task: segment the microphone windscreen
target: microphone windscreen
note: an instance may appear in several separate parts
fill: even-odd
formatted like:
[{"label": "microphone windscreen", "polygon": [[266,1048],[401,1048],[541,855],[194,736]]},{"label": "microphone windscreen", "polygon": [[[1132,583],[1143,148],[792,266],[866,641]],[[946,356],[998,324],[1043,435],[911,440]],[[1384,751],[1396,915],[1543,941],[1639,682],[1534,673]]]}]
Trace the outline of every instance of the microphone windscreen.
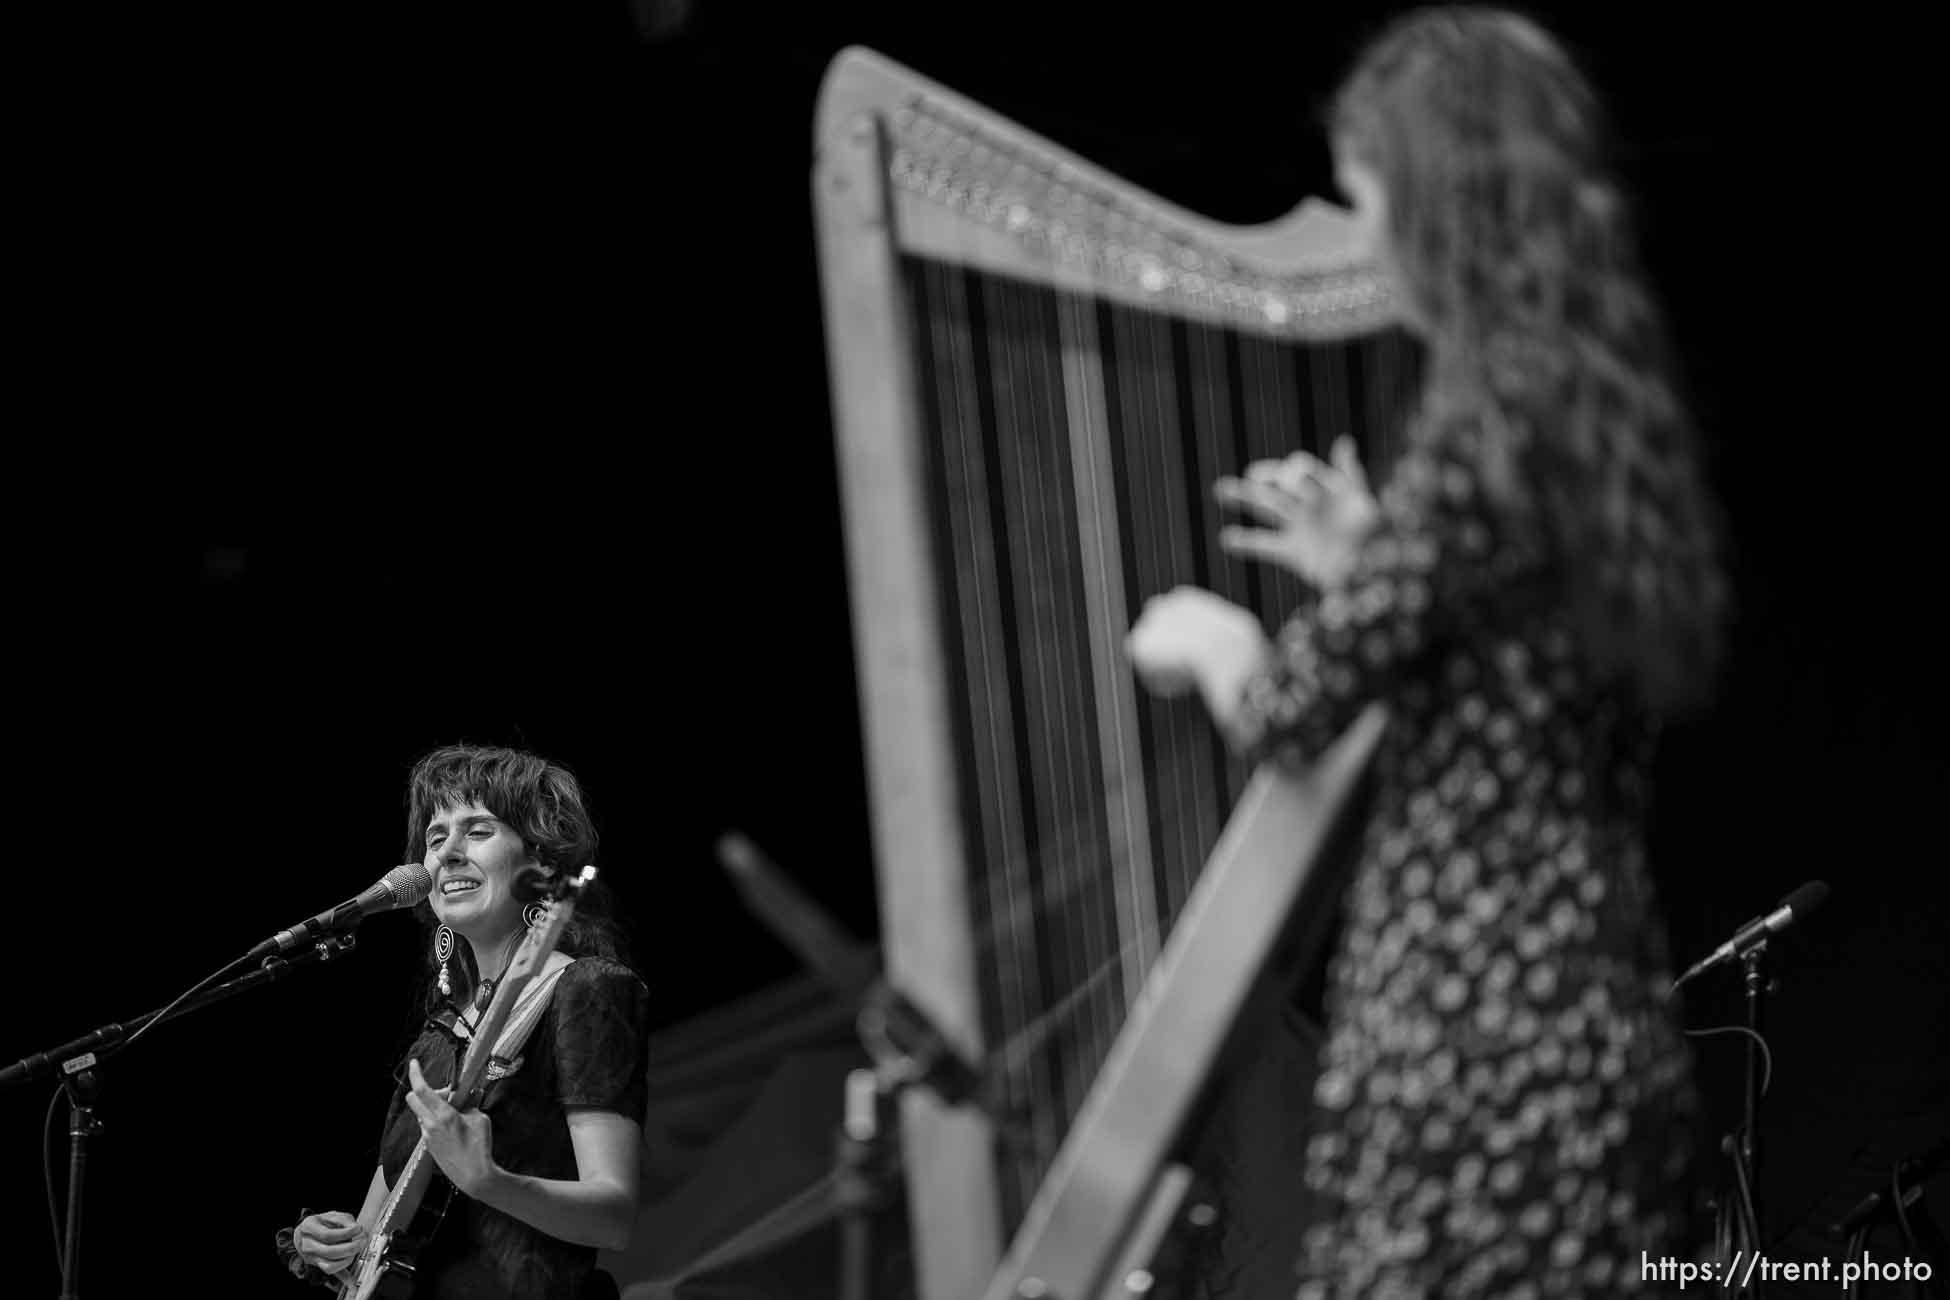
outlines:
[{"label": "microphone windscreen", "polygon": [[1826,883],[1822,881],[1810,881],[1797,888],[1784,900],[1783,905],[1791,909],[1797,918],[1803,917],[1817,908],[1826,900],[1830,891]]},{"label": "microphone windscreen", "polygon": [[422,863],[410,863],[397,866],[386,874],[381,883],[391,891],[393,907],[411,907],[428,897],[432,891],[433,879],[428,869]]}]

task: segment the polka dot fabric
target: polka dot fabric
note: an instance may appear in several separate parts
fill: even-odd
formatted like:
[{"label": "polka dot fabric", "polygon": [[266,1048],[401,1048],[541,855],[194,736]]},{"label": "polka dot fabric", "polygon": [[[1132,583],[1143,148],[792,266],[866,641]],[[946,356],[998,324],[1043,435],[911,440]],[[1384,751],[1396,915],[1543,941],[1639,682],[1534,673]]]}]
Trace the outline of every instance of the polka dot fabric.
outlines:
[{"label": "polka dot fabric", "polygon": [[1303,1300],[1349,1297],[1573,1297],[1641,1292],[1641,1256],[1680,1255],[1696,1117],[1687,1049],[1661,995],[1670,978],[1649,891],[1641,836],[1651,735],[1626,706],[1594,682],[1575,653],[1542,551],[1485,494],[1468,430],[1457,430],[1406,456],[1382,497],[1383,523],[1368,540],[1347,583],[1283,628],[1269,665],[1246,689],[1235,739],[1259,758],[1302,763],[1328,745],[1372,699],[1388,700],[1392,722],[1376,759],[1377,799],[1348,895],[1345,931],[1330,974],[1328,1041],[1315,1087],[1298,1295]]}]

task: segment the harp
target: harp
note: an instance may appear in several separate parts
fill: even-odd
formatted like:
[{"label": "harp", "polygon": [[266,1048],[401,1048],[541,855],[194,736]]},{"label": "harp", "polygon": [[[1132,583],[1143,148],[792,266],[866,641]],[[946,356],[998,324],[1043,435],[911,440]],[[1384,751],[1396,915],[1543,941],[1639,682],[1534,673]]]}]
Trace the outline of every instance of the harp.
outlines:
[{"label": "harp", "polygon": [[1259,611],[1270,627],[1308,597],[1297,581],[1234,561],[1218,550],[1210,483],[1250,462],[1354,433],[1378,482],[1421,361],[1382,279],[1357,261],[1347,214],[1315,200],[1266,227],[1225,226],[1170,204],[874,52],[853,48],[829,66],[816,113],[814,206],[886,972],[970,1058],[997,1063],[1015,1126],[914,1090],[902,1098],[901,1129],[909,1227],[921,1300],[1103,1297],[1113,1276],[1145,1285],[1144,1255],[1184,1201],[1187,1172],[1169,1159],[1217,1056],[1279,946],[1299,888],[1378,742],[1385,719],[1374,707],[1304,774],[1238,763],[1193,702],[1148,699],[1125,666],[1121,643],[1144,598],[1194,582]]}]

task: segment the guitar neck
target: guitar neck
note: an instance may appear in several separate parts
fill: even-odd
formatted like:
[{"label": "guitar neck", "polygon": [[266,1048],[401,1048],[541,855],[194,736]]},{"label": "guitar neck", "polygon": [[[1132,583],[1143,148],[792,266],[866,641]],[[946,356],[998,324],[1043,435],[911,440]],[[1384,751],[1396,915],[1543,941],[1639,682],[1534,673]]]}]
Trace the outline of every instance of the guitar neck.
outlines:
[{"label": "guitar neck", "polygon": [[[509,974],[476,1028],[455,1080],[450,1103],[463,1110],[470,1106],[492,1060],[493,1046],[504,1028],[523,989],[533,980],[538,965],[522,962],[523,969]],[[436,1169],[423,1136],[418,1142],[380,1214],[375,1231],[383,1233],[410,1223],[417,1213]]]},{"label": "guitar neck", "polygon": [[517,1000],[540,970],[538,962],[520,964],[525,968],[509,973],[497,988],[490,1006],[473,1028],[470,1042],[453,1083],[452,1104],[464,1110],[474,1102],[493,1058],[493,1048],[512,1015]]},{"label": "guitar neck", "polygon": [[373,1230],[375,1235],[387,1233],[412,1222],[431,1184],[436,1165],[422,1136],[402,1170],[402,1174],[386,1200]]},{"label": "guitar neck", "polygon": [[[500,1034],[521,991],[532,980],[532,971],[507,981],[478,1025],[454,1084],[451,1103],[463,1110],[470,1105],[492,1059],[492,1046]],[[423,1135],[412,1152],[379,1217],[377,1232],[385,1232],[409,1224],[418,1212],[436,1168]]]}]

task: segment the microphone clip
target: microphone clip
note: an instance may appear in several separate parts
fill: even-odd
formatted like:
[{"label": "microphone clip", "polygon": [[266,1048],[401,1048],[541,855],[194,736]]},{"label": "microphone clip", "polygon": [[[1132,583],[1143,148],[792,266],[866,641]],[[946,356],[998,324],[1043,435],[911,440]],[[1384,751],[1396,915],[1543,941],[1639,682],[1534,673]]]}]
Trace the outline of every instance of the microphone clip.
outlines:
[{"label": "microphone clip", "polygon": [[299,948],[295,957],[288,957],[283,951],[269,953],[260,960],[259,967],[266,971],[280,970],[295,959],[301,959],[307,955],[315,955],[320,962],[329,962],[341,955],[351,952],[357,947],[358,937],[355,929],[348,927],[335,932],[322,933],[312,940],[308,948]]},{"label": "microphone clip", "polygon": [[1768,948],[1768,935],[1764,931],[1756,936],[1729,942],[1708,956],[1696,962],[1673,982],[1670,990],[1675,991],[1695,979],[1725,964],[1737,962],[1745,969],[1748,981],[1756,978],[1757,969]]},{"label": "microphone clip", "polygon": [[1800,886],[1769,912],[1751,920],[1739,928],[1734,935],[1706,957],[1697,962],[1673,982],[1670,991],[1674,992],[1697,977],[1721,965],[1738,962],[1745,967],[1747,985],[1751,992],[1762,978],[1758,972],[1759,961],[1772,937],[1784,931],[1820,907],[1830,890],[1824,881],[1811,881]]}]

